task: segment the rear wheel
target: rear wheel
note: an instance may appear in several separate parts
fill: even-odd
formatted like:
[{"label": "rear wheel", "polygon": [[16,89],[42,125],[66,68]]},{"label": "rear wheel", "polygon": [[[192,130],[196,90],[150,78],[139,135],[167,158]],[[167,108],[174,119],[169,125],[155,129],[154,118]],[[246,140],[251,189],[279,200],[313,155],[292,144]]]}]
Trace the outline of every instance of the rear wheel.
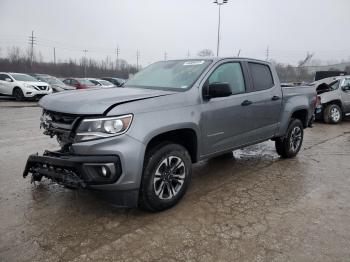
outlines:
[{"label": "rear wheel", "polygon": [[340,107],[338,105],[334,104],[331,104],[327,106],[324,111],[324,119],[325,123],[332,124],[337,124],[341,122],[342,120],[342,111]]},{"label": "rear wheel", "polygon": [[13,90],[13,95],[17,101],[21,101],[24,100],[24,95],[21,89],[17,87]]},{"label": "rear wheel", "polygon": [[287,131],[287,135],[283,138],[277,138],[275,142],[275,144],[276,150],[279,155],[284,158],[291,158],[297,155],[302,145],[303,139],[303,127],[302,122],[298,119],[292,119],[290,123]]},{"label": "rear wheel", "polygon": [[169,208],[175,205],[182,198],[186,191],[191,179],[191,159],[187,150],[181,145],[169,143],[165,143],[156,147],[148,153],[146,157],[140,191],[140,199],[139,203],[142,208],[151,211],[161,211]]}]

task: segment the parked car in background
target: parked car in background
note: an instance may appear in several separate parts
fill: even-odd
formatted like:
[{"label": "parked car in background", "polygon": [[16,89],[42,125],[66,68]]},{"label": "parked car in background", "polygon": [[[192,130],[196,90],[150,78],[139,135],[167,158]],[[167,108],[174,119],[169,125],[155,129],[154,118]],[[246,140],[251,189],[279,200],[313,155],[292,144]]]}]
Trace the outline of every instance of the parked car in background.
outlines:
[{"label": "parked car in background", "polygon": [[112,83],[106,80],[93,78],[87,78],[87,80],[88,80],[94,84],[94,85],[105,88],[112,88],[116,86]]},{"label": "parked car in background", "polygon": [[26,98],[31,98],[38,99],[45,95],[52,93],[52,89],[48,83],[38,81],[37,79],[29,75],[20,73],[0,73],[0,93],[6,95],[14,96],[18,101],[24,100]]},{"label": "parked car in background", "polygon": [[111,88],[69,93],[61,92],[42,99],[39,104],[43,109],[41,124],[45,135],[56,136],[61,146],[60,150],[53,152],[45,151],[44,155],[33,154],[28,158],[23,176],[32,175],[32,181],[39,181],[44,177],[70,187],[78,187],[102,190],[107,190],[117,205],[133,207],[138,205],[152,211],[160,211],[174,206],[184,195],[190,183],[192,163],[206,159],[257,143],[272,139],[275,143],[277,153],[284,158],[296,157],[302,146],[304,131],[312,121],[317,98],[316,91],[311,87],[297,87],[281,88],[275,68],[265,61],[237,58],[214,58],[212,59],[163,61],[150,65],[134,76],[117,92]]},{"label": "parked car in background", "polygon": [[116,86],[119,87],[123,86],[123,84],[127,81],[124,79],[119,78],[107,77],[102,77],[101,79],[108,81],[112,83]]},{"label": "parked car in background", "polygon": [[63,82],[68,85],[71,86],[75,87],[77,89],[82,89],[95,88],[96,86],[88,80],[84,78],[66,78]]},{"label": "parked car in background", "polygon": [[337,124],[341,122],[344,116],[350,115],[350,74],[345,76],[333,77],[326,78],[319,81],[312,83],[316,88],[318,95],[319,100],[319,104],[316,109],[316,119],[320,119],[327,123],[333,124]]},{"label": "parked car in background", "polygon": [[59,92],[69,90],[75,90],[76,88],[72,86],[69,86],[59,79],[53,76],[46,74],[30,74],[34,77],[40,81],[48,83],[53,90],[53,92]]}]

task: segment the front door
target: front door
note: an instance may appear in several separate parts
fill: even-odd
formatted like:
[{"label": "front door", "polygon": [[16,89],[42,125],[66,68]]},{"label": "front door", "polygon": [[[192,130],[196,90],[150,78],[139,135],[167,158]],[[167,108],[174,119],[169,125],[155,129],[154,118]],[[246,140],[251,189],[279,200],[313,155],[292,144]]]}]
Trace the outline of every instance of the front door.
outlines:
[{"label": "front door", "polygon": [[249,134],[254,128],[254,120],[249,117],[251,108],[249,103],[251,94],[247,92],[247,82],[244,76],[241,63],[234,61],[227,61],[218,65],[211,73],[204,85],[216,82],[229,84],[231,88],[232,96],[217,98],[213,98],[209,100],[204,100],[202,106],[202,112],[203,122],[202,126],[203,144],[203,155],[207,155],[235,148],[245,144],[249,143]]}]

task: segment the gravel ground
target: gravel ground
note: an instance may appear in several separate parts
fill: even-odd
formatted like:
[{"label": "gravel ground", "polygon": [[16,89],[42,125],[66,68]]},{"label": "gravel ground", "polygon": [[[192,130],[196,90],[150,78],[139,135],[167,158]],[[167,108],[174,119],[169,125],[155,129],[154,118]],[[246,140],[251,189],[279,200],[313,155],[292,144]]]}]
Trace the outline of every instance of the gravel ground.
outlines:
[{"label": "gravel ground", "polygon": [[57,148],[57,142],[45,136],[39,128],[40,109],[32,102],[23,103],[7,100],[0,103],[0,261],[184,261],[350,261],[350,120],[335,126],[316,123],[313,129],[306,129],[303,147],[297,158],[285,160],[279,158],[275,152],[273,142],[268,142],[236,151],[231,155],[227,155],[195,164],[192,183],[186,195],[176,207],[161,213],[149,213],[134,209],[121,209],[115,207],[88,191],[81,190],[73,191],[46,181],[38,185],[30,184],[30,179],[23,179],[22,174],[27,156],[31,153]]}]

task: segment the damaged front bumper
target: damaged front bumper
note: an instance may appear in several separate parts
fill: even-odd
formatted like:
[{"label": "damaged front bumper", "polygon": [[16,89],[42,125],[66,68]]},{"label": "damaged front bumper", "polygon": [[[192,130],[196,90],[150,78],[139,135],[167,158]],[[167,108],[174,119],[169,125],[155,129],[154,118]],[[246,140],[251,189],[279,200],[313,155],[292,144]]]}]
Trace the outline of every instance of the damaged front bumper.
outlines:
[{"label": "damaged front bumper", "polygon": [[118,156],[110,155],[89,156],[75,155],[58,152],[45,151],[43,155],[34,154],[29,156],[23,175],[23,177],[27,177],[30,173],[32,176],[32,181],[40,181],[44,177],[50,179],[55,182],[72,188],[86,188],[92,185],[102,185],[115,183],[120,177],[122,173],[122,169],[120,160]]}]

